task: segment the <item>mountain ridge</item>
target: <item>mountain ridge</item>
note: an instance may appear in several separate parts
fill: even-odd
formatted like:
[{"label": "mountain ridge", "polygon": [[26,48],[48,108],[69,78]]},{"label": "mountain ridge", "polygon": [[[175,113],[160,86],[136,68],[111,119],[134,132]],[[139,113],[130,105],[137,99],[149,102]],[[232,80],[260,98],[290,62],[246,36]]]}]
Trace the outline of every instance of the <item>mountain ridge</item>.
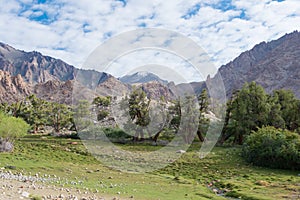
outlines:
[{"label": "mountain ridge", "polygon": [[[0,89],[1,101],[7,100],[10,101],[18,99],[30,93],[35,93],[39,97],[51,100],[51,95],[53,95],[52,99],[61,102],[70,103],[72,94],[73,84],[77,81],[89,91],[101,95],[121,95],[130,91],[133,85],[139,85],[146,91],[149,97],[159,98],[164,95],[169,100],[174,99],[188,90],[199,94],[206,86],[206,82],[213,82],[217,76],[221,75],[223,79],[227,97],[230,97],[233,91],[240,89],[244,83],[254,81],[263,86],[266,90],[269,93],[276,89],[291,89],[300,99],[300,34],[297,30],[270,42],[262,42],[256,45],[251,49],[244,52],[228,63],[220,67],[216,75],[203,82],[184,83],[176,85],[174,83],[165,81],[156,75],[148,72],[139,72],[123,77],[117,78],[105,72],[99,72],[95,70],[79,69],[60,60],[47,56],[35,51],[29,52],[18,50],[6,44],[0,42]],[[4,94],[6,89],[8,94]],[[53,92],[46,92],[50,90]]]}]

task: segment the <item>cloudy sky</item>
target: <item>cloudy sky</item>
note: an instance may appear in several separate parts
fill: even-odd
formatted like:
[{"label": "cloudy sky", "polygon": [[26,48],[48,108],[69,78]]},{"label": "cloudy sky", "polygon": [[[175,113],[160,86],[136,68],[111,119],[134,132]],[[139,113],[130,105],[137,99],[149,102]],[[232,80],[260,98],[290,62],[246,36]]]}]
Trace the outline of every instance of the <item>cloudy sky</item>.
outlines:
[{"label": "cloudy sky", "polygon": [[[212,59],[213,64],[217,67],[230,61],[244,51],[250,49],[256,44],[262,41],[269,41],[300,28],[300,5],[299,0],[180,0],[173,1],[163,0],[65,0],[0,0],[0,41],[22,50],[31,51],[35,50],[54,57],[59,58],[81,69],[91,52],[104,42],[109,40],[120,34],[138,29],[149,28],[156,28],[170,30],[181,34],[197,43]],[[118,72],[119,70],[107,70],[117,76],[124,75]],[[190,81],[199,79],[190,72]],[[135,52],[130,57],[139,56],[139,52]],[[156,62],[154,64],[167,65],[169,64]],[[130,55],[127,59],[123,58],[123,62],[128,61]],[[154,63],[143,63],[145,65]]]}]

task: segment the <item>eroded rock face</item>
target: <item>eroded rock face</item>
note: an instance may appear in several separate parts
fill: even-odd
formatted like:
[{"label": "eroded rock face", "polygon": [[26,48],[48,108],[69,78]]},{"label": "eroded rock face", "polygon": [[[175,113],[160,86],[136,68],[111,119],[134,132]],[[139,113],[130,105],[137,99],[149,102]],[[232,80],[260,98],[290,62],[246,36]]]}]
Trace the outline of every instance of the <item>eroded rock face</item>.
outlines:
[{"label": "eroded rock face", "polygon": [[31,93],[32,89],[30,85],[24,81],[21,75],[13,76],[8,72],[0,70],[0,100],[1,102],[5,101],[9,102],[16,101],[20,100],[27,96]]},{"label": "eroded rock face", "polygon": [[230,96],[234,90],[241,88],[245,82],[249,82],[254,81],[263,86],[269,93],[276,89],[291,89],[299,99],[300,97],[300,33],[296,31],[286,35],[278,39],[267,43],[263,42],[257,45],[252,49],[243,53],[231,62],[221,67],[218,72],[222,76],[226,90],[227,95]]}]

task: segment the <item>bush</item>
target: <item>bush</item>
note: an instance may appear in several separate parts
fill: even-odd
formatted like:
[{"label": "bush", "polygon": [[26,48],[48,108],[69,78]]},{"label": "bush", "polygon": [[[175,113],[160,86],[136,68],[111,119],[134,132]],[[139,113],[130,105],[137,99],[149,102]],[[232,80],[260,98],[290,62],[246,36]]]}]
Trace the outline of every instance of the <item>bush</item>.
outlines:
[{"label": "bush", "polygon": [[29,129],[29,125],[22,119],[9,116],[4,115],[6,114],[0,113],[0,152],[11,152],[13,149],[13,143],[14,139],[21,137],[25,135]]},{"label": "bush", "polygon": [[300,170],[300,136],[296,133],[291,132],[287,130],[278,129],[269,126],[269,127],[258,128],[258,131],[254,132],[247,138],[245,143],[243,146],[243,157],[249,162],[255,165],[268,167],[275,168]]},{"label": "bush", "polygon": [[100,121],[106,118],[109,114],[109,112],[104,110],[100,110],[97,116],[97,120]]},{"label": "bush", "polygon": [[129,135],[121,129],[115,128],[104,128],[103,131],[108,138],[114,141],[122,141],[126,140],[130,138],[131,140],[132,136]]}]

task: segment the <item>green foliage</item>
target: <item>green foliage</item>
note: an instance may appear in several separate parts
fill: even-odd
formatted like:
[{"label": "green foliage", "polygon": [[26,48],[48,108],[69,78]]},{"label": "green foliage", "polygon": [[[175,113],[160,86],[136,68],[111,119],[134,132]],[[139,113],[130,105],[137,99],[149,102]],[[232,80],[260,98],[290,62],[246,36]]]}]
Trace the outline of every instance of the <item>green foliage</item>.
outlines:
[{"label": "green foliage", "polygon": [[71,107],[64,104],[60,104],[55,102],[49,102],[38,98],[34,95],[31,95],[21,101],[9,105],[6,103],[2,103],[0,106],[1,110],[11,116],[23,118],[31,127],[36,134],[40,127],[47,125],[53,127],[55,132],[59,133],[61,129],[65,128],[69,129],[72,124],[73,119],[73,112],[71,111]]},{"label": "green foliage", "polygon": [[274,168],[293,169],[300,170],[300,137],[298,134],[291,132],[287,130],[277,129],[273,127],[264,127],[259,129],[248,137],[243,147],[243,155],[246,160],[251,163],[261,166],[265,166]]},{"label": "green foliage", "polygon": [[168,111],[169,113],[172,117],[171,121],[170,122],[170,128],[175,130],[175,132],[177,132],[179,128],[181,119],[181,109],[180,100],[176,100],[171,103],[173,103],[172,105],[168,107]]},{"label": "green foliage", "polygon": [[24,120],[20,118],[16,118],[11,116],[8,116],[0,112],[0,138],[2,139],[9,140],[13,140],[17,138],[21,137],[27,134],[28,129],[29,131],[29,126]]},{"label": "green foliage", "polygon": [[74,107],[73,109],[74,113],[74,122],[76,126],[76,131],[80,132],[82,130],[86,128],[92,124],[91,117],[91,107],[90,103],[86,100],[80,100]]},{"label": "green foliage", "polygon": [[58,133],[64,128],[71,129],[69,128],[73,125],[72,124],[73,113],[70,107],[64,104],[54,103],[56,102],[52,102],[47,104],[49,105],[46,112],[48,113],[47,118],[47,124],[53,127],[55,132]]},{"label": "green foliage", "polygon": [[93,101],[92,104],[95,105],[96,109],[95,107],[97,114],[97,120],[99,121],[104,120],[108,115],[109,117],[109,108],[108,108],[111,104],[111,97],[109,96],[104,97],[100,96],[96,97]]},{"label": "green foliage", "polygon": [[145,92],[140,88],[141,89],[137,89],[133,90],[128,101],[129,103],[129,113],[132,120],[135,121],[135,124],[141,126],[146,126],[148,125],[150,121],[149,112],[150,99],[148,99]]},{"label": "green foliage", "polygon": [[275,90],[272,95],[267,95],[263,88],[254,82],[249,84],[247,82],[240,91],[234,93],[227,105],[227,110],[225,120],[225,126],[222,133],[221,142],[222,143],[232,137],[235,144],[243,144],[245,136],[249,135],[253,131],[264,126],[272,126],[279,128],[287,129],[291,131],[295,131],[299,130],[300,124],[300,117],[299,113],[300,107],[300,102],[291,91],[285,90]]},{"label": "green foliage", "polygon": [[132,122],[133,121],[137,126],[135,131],[135,135],[134,139],[136,140],[140,138],[140,139],[144,139],[144,130],[146,126],[150,123],[150,118],[149,114],[150,104],[151,100],[147,98],[146,93],[140,88],[138,89],[134,89],[130,95],[129,100],[128,98],[129,114]]},{"label": "green foliage", "polygon": [[112,139],[117,142],[123,141],[127,139],[131,138],[131,136],[127,134],[127,133],[120,129],[112,128],[104,128],[103,131],[108,138],[111,139]]},{"label": "green foliage", "polygon": [[99,112],[98,110],[97,119],[99,121],[100,121],[106,118],[109,114],[109,112],[105,110],[100,110]]},{"label": "green foliage", "polygon": [[197,133],[199,139],[202,143],[204,141],[204,137],[203,135],[207,132],[209,124],[209,119],[206,118],[204,114],[208,112],[209,108],[209,98],[206,89],[203,89],[201,93],[198,98],[199,106],[200,115],[199,116],[199,123]]},{"label": "green foliage", "polygon": [[278,90],[274,91],[273,96],[276,100],[276,102],[280,108],[280,111],[282,119],[284,120],[285,124],[284,128],[286,128],[292,131],[293,131],[300,127],[300,117],[299,113],[300,107],[300,102],[295,96],[293,92],[289,90]]},{"label": "green foliage", "polygon": [[111,103],[111,97],[109,96],[104,97],[100,96],[99,96],[95,98],[92,103],[93,104],[99,107],[108,107]]},{"label": "green foliage", "polygon": [[234,137],[235,137],[235,143],[242,144],[245,136],[250,134],[252,130],[256,130],[258,126],[261,127],[267,123],[268,115],[270,109],[267,100],[268,100],[267,95],[262,87],[258,85],[254,82],[249,83],[251,84],[245,84],[242,89],[238,92],[236,97],[231,103],[230,108],[231,106],[231,115],[229,123],[236,129]]}]

